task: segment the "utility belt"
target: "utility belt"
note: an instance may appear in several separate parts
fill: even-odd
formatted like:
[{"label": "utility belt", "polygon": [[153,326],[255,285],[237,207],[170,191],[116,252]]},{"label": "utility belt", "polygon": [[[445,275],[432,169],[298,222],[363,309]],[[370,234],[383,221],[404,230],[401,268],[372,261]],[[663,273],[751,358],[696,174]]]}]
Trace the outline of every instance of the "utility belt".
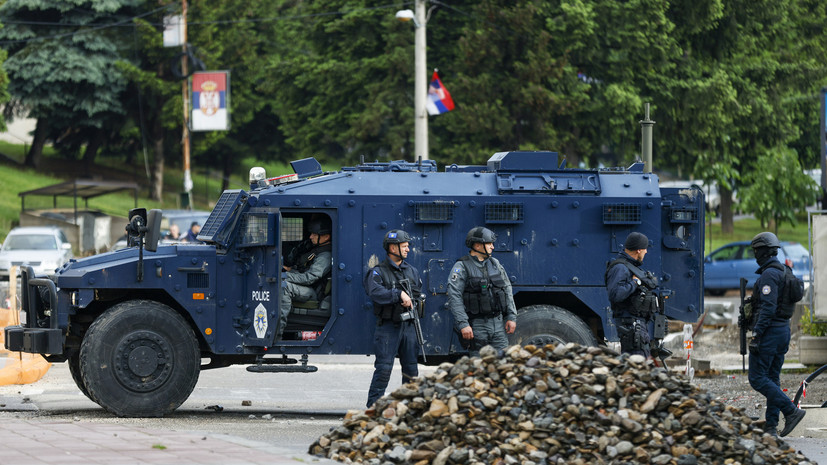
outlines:
[{"label": "utility belt", "polygon": [[399,314],[399,320],[377,318],[377,326],[381,326],[387,323],[392,323],[396,327],[400,327],[404,324],[414,324],[415,313],[412,309],[407,311]]},{"label": "utility belt", "polygon": [[489,320],[499,318],[502,316],[502,313],[497,313],[495,314],[467,314],[468,318],[469,321],[480,320],[480,319],[485,320]]},{"label": "utility belt", "polygon": [[642,324],[646,324],[647,323],[645,319],[644,318],[634,317],[622,317],[618,318],[615,318],[616,322],[621,325],[631,325],[637,322]]}]

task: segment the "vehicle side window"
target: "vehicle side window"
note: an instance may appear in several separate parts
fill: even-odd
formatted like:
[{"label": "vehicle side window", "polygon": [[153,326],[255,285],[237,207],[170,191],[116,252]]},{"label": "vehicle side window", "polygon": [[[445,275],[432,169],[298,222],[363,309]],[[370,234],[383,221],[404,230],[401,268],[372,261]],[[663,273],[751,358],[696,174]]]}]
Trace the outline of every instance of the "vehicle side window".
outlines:
[{"label": "vehicle side window", "polygon": [[732,260],[736,258],[737,253],[739,249],[739,246],[729,246],[721,249],[713,253],[710,257],[713,261],[717,261]]},{"label": "vehicle side window", "polygon": [[67,243],[69,242],[67,238],[62,230],[58,230],[58,237],[60,242],[63,243]]},{"label": "vehicle side window", "polygon": [[755,258],[754,251],[752,247],[744,247],[743,254],[743,259],[748,260],[755,260]]}]

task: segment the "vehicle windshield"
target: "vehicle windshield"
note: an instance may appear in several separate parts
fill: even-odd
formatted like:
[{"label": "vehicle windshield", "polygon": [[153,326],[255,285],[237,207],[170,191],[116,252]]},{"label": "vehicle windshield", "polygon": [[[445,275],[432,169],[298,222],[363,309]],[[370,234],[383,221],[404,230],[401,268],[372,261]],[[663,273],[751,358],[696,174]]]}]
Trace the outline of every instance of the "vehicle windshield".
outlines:
[{"label": "vehicle windshield", "polygon": [[[193,223],[198,223],[202,228],[209,216],[209,212],[202,212],[180,213],[176,213],[168,215],[166,214],[162,216],[160,231],[163,238],[167,240],[175,240],[182,239],[187,233]],[[177,236],[172,234],[170,229],[174,224],[177,229]]]},{"label": "vehicle windshield", "polygon": [[8,237],[2,249],[6,251],[25,250],[55,250],[58,248],[55,239],[52,235],[16,235]]},{"label": "vehicle windshield", "polygon": [[803,245],[798,243],[788,244],[783,246],[783,250],[787,257],[793,260],[796,260],[809,257],[809,253]]}]

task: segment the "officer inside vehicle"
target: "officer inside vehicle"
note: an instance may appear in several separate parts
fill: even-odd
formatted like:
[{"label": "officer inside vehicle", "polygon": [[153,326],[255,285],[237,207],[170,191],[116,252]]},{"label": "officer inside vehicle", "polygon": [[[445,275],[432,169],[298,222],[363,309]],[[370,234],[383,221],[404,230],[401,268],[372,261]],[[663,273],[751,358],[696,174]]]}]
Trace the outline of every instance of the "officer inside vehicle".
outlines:
[{"label": "officer inside vehicle", "polygon": [[508,345],[507,335],[515,332],[517,314],[512,292],[512,287],[506,272],[498,260],[492,256],[496,234],[485,227],[474,227],[467,234],[465,242],[470,252],[461,258],[454,264],[449,278],[447,294],[449,307],[453,315],[456,328],[464,342],[470,343],[471,356],[479,356],[479,348],[490,345],[497,349],[505,349]]},{"label": "officer inside vehicle", "polygon": [[[755,272],[760,275],[753,288],[752,297],[752,306],[757,315],[753,331],[753,336],[749,344],[749,384],[757,391],[767,398],[765,431],[774,436],[779,435],[783,437],[790,433],[806,414],[805,410],[797,408],[780,388],[780,373],[790,341],[790,319],[793,310],[785,311],[782,299],[782,287],[785,283],[785,274],[784,267],[777,258],[778,249],[780,245],[778,238],[772,232],[762,232],[754,237],[751,243],[759,269]],[[778,434],[779,411],[785,415],[785,425],[782,431]]]},{"label": "officer inside vehicle", "polygon": [[653,319],[657,304],[656,297],[652,292],[657,286],[657,278],[650,272],[645,272],[640,268],[649,248],[649,239],[643,233],[631,232],[624,241],[624,250],[619,253],[616,258],[608,263],[605,278],[609,299],[613,313],[613,318],[620,340],[622,353],[643,355],[648,358],[650,354],[649,322]]},{"label": "officer inside vehicle", "polygon": [[281,339],[292,305],[293,301],[305,302],[309,300],[322,300],[327,279],[330,275],[332,267],[332,257],[331,228],[329,220],[315,219],[308,224],[309,241],[301,244],[290,253],[285,261],[285,270],[282,274],[280,312],[280,318],[277,339]]},{"label": "officer inside vehicle", "polygon": [[184,242],[196,242],[198,241],[197,237],[200,232],[201,226],[197,221],[191,224],[190,228],[184,235],[181,239]]},{"label": "officer inside vehicle", "polygon": [[[404,230],[395,229],[388,232],[383,241],[383,247],[387,255],[385,260],[370,269],[364,279],[364,287],[367,294],[372,299],[377,320],[374,336],[375,369],[368,394],[367,407],[371,407],[385,392],[390,379],[394,361],[394,357],[398,356],[401,364],[403,384],[418,376],[417,356],[420,350],[413,320],[421,317],[422,301],[417,307],[415,300],[421,298],[422,283],[417,269],[404,260],[408,257],[410,237]],[[409,295],[403,288],[408,288],[413,295]],[[408,280],[403,285],[402,280]],[[413,311],[416,306],[419,310]]]}]

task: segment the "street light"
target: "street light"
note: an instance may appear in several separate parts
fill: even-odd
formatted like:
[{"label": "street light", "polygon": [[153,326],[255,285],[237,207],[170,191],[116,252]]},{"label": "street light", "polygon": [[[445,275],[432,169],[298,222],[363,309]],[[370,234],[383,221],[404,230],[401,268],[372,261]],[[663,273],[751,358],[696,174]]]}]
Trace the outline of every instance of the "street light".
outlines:
[{"label": "street light", "polygon": [[415,158],[420,157],[424,160],[428,160],[428,116],[426,108],[427,91],[426,48],[426,26],[427,22],[426,9],[426,0],[415,0],[415,13],[409,9],[396,12],[396,18],[404,22],[413,20],[415,28],[415,154]]},{"label": "street light", "polygon": [[396,19],[401,20],[399,21],[405,22],[413,20],[416,27],[419,27],[419,24],[417,20],[413,11],[409,9],[401,10],[397,11],[396,15]]}]

